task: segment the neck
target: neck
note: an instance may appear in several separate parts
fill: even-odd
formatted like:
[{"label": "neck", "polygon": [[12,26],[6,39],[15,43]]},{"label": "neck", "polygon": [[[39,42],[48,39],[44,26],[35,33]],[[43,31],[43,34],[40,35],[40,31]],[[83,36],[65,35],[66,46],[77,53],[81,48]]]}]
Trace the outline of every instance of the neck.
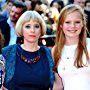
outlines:
[{"label": "neck", "polygon": [[39,48],[38,44],[33,43],[35,44],[27,44],[25,43],[21,45],[22,48],[27,51],[33,52],[39,50],[40,46]]},{"label": "neck", "polygon": [[75,38],[71,37],[73,38],[66,38],[66,40],[65,44],[67,45],[71,45],[78,44],[79,38]]}]

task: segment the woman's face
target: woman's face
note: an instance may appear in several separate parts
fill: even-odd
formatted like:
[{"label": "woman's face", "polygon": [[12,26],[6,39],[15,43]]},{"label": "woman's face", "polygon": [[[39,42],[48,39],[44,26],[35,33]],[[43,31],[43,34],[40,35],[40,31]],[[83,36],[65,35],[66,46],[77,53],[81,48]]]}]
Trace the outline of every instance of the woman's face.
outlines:
[{"label": "woman's face", "polygon": [[66,38],[75,38],[73,39],[78,38],[79,38],[79,33],[80,35],[83,25],[82,18],[81,14],[77,11],[75,11],[67,15],[63,24],[62,27],[64,33]]},{"label": "woman's face", "polygon": [[41,35],[41,29],[40,25],[37,21],[33,20],[30,20],[30,21],[23,24],[23,30],[24,42],[33,43],[38,42],[38,40]]}]

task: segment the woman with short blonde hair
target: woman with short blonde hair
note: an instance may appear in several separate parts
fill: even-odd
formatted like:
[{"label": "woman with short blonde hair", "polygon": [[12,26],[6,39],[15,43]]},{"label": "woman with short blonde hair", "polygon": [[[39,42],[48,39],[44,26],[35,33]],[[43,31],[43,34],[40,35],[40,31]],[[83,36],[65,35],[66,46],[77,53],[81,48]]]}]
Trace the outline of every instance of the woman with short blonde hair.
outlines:
[{"label": "woman with short blonde hair", "polygon": [[2,56],[4,57],[5,61],[5,76],[3,86],[3,90],[6,88],[9,90],[50,90],[48,89],[52,90],[53,86],[54,78],[54,74],[52,69],[53,69],[54,64],[51,56],[51,52],[49,48],[43,46],[39,46],[38,43],[39,38],[46,33],[46,25],[42,17],[35,11],[26,11],[26,12],[22,14],[20,18],[18,20],[16,24],[16,28],[15,28],[17,36],[21,37],[23,36],[24,43],[22,44],[16,44],[8,46],[2,49]]}]

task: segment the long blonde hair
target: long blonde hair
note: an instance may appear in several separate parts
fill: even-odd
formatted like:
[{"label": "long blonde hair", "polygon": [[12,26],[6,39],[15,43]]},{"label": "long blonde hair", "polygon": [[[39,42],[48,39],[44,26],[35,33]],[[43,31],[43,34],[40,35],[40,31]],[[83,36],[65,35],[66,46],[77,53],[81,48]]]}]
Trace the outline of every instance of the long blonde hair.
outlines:
[{"label": "long blonde hair", "polygon": [[89,57],[86,45],[86,35],[87,37],[86,32],[87,31],[86,24],[86,20],[85,15],[81,7],[77,5],[73,4],[71,4],[66,6],[61,10],[57,25],[56,39],[56,43],[53,54],[54,58],[55,64],[54,70],[56,70],[58,64],[61,57],[63,46],[64,48],[65,42],[65,36],[61,26],[64,22],[67,15],[75,11],[79,12],[80,13],[82,17],[83,25],[81,32],[79,36],[80,39],[79,40],[77,48],[77,54],[74,64],[77,68],[83,67],[84,65],[82,60],[82,56],[83,52],[85,53],[87,61],[89,58]]}]

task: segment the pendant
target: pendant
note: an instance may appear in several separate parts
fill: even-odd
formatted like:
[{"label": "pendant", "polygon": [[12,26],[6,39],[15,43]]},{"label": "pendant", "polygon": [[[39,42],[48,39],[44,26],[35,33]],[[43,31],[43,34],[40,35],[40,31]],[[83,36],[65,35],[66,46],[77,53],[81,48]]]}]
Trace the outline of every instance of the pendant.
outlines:
[{"label": "pendant", "polygon": [[40,56],[39,55],[32,59],[27,58],[23,55],[21,55],[21,60],[22,60],[27,63],[30,64],[32,64],[38,62],[40,60]]},{"label": "pendant", "polygon": [[63,67],[63,70],[65,70],[65,67]]},{"label": "pendant", "polygon": [[66,58],[69,59],[69,57]]}]

